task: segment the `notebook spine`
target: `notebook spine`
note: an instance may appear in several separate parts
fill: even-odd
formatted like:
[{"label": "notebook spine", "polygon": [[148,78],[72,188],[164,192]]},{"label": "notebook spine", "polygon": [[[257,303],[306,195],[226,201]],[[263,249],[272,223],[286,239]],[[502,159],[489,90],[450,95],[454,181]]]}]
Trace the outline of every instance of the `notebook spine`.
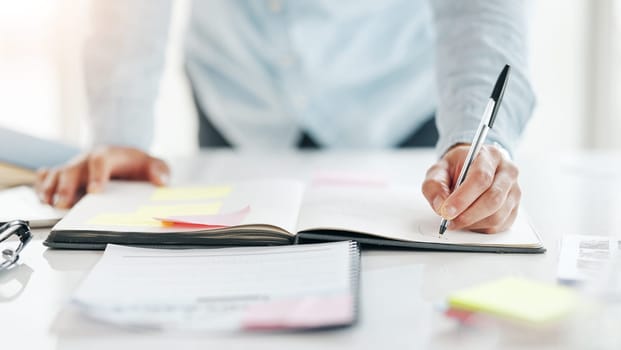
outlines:
[{"label": "notebook spine", "polygon": [[361,259],[360,246],[358,242],[354,241],[349,241],[349,252],[351,265],[350,272],[350,277],[351,289],[353,297],[353,310],[354,318],[352,323],[356,323],[360,316],[360,291]]}]

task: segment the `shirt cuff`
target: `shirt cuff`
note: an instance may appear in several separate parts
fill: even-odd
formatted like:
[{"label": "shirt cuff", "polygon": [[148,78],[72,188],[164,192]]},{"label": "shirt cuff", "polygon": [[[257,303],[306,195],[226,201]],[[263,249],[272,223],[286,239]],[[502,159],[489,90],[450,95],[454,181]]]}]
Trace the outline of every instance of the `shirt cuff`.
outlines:
[{"label": "shirt cuff", "polygon": [[[436,145],[436,151],[438,158],[442,158],[447,152],[455,146],[459,144],[466,144],[470,145],[475,135],[476,131],[470,131],[466,132],[455,134],[450,137],[444,139]],[[513,158],[512,154],[503,142],[494,137],[489,137],[485,140],[484,144],[489,145],[493,145],[501,152],[503,156],[510,160],[514,159]]]}]

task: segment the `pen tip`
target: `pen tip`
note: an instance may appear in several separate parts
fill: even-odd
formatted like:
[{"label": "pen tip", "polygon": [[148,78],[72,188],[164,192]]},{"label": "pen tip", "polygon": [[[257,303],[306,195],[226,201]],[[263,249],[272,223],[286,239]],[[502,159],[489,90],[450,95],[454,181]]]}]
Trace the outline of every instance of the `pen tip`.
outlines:
[{"label": "pen tip", "polygon": [[445,232],[447,228],[446,225],[441,225],[439,229],[439,235],[442,236]]}]

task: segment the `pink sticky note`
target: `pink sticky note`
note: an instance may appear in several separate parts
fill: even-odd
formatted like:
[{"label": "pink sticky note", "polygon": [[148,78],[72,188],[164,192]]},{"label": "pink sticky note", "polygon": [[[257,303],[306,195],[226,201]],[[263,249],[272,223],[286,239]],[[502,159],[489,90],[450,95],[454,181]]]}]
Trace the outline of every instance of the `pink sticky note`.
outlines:
[{"label": "pink sticky note", "polygon": [[475,313],[471,311],[462,310],[458,309],[450,308],[443,313],[449,318],[451,318],[456,320],[463,324],[471,324],[472,322],[473,316]]},{"label": "pink sticky note", "polygon": [[193,215],[171,216],[162,218],[156,217],[155,219],[165,224],[181,225],[202,226],[215,228],[235,226],[240,224],[250,212],[250,207],[249,205],[241,209],[233,212],[219,214],[205,215]]},{"label": "pink sticky note", "polygon": [[387,186],[386,180],[380,177],[370,174],[366,174],[347,172],[331,172],[325,171],[323,172],[319,172],[314,175],[312,179],[312,186],[343,186],[352,187],[350,186],[359,187],[383,187]]},{"label": "pink sticky note", "polygon": [[242,321],[242,328],[248,330],[270,330],[293,329],[303,329],[332,326],[344,325],[353,322],[354,318],[353,298],[349,295],[338,295],[340,296],[318,297],[305,297],[297,299],[284,300],[262,303],[251,306],[247,309],[244,317]]}]

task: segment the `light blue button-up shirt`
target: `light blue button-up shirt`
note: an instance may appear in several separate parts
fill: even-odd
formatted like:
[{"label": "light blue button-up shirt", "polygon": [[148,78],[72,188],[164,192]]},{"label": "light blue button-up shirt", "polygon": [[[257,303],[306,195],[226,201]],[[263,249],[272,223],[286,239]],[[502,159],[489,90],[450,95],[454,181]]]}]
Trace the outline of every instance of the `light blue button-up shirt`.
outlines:
[{"label": "light blue button-up shirt", "polygon": [[[440,136],[437,148],[440,154],[455,143],[471,141],[498,73],[507,62],[513,66],[513,71],[498,118],[488,140],[512,149],[532,112],[534,95],[527,79],[526,14],[524,1],[488,0],[339,0],[195,0],[193,4],[185,42],[186,66],[199,104],[219,130],[233,145],[244,148],[272,148],[294,146],[303,129],[320,144],[329,147],[389,147],[400,143],[435,112]],[[93,29],[86,46],[86,74],[96,143],[123,144],[146,148],[152,140],[154,103],[163,66],[171,5],[165,0],[136,0],[126,1],[100,0],[93,4]]]}]

